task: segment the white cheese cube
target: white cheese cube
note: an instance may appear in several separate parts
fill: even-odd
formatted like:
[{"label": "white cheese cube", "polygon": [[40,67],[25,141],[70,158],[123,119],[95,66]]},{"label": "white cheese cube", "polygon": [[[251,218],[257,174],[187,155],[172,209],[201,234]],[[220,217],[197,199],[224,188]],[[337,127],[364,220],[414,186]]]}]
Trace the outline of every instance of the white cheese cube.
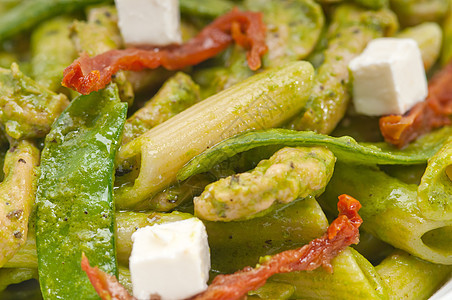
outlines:
[{"label": "white cheese cube", "polygon": [[185,299],[203,291],[207,288],[207,281],[209,277],[210,256],[205,225],[198,218],[191,218],[185,220],[145,227],[138,230],[132,235],[133,246],[129,264],[134,296],[138,299],[150,299],[150,295],[157,294],[163,299]]},{"label": "white cheese cube", "polygon": [[428,93],[426,77],[420,50],[416,42],[412,39],[380,38],[371,41],[361,55],[353,59],[349,65],[353,83],[353,100],[356,111],[362,114],[372,116],[377,116],[391,114],[403,114],[413,107],[417,103],[424,100]]},{"label": "white cheese cube", "polygon": [[128,45],[146,45],[163,46],[176,43],[179,44],[182,42],[180,28],[180,17],[178,0],[115,0],[118,13],[119,22],[118,23],[124,42]]}]

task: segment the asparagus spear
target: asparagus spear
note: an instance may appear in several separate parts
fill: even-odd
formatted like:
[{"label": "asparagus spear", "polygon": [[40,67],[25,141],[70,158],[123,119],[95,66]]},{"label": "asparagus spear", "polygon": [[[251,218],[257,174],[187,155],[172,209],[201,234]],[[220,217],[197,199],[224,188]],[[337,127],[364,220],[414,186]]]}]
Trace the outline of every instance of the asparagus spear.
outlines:
[{"label": "asparagus spear", "polygon": [[194,197],[195,213],[201,219],[212,221],[228,221],[253,218],[269,211],[277,203],[287,204],[298,198],[304,198],[310,196],[316,196],[322,192],[332,175],[335,161],[335,157],[328,149],[320,147],[308,148],[287,148],[280,150],[267,160],[261,161],[253,171],[246,173],[236,174],[208,185],[203,193],[198,197]]},{"label": "asparagus spear", "polygon": [[200,101],[200,97],[199,86],[193,82],[189,75],[187,75],[179,71],[178,73],[166,81],[157,93],[140,109],[136,112],[127,120],[125,124],[122,142],[123,144],[127,143],[159,124],[167,120],[194,104]]},{"label": "asparagus spear", "polygon": [[7,134],[15,139],[33,138],[44,137],[49,131],[52,123],[68,104],[67,98],[62,94],[56,94],[40,85],[30,78],[26,76],[20,71],[16,63],[11,65],[11,70],[3,69],[0,68],[0,108],[0,122],[4,127]]},{"label": "asparagus spear", "polygon": [[62,72],[76,57],[77,53],[69,36],[70,32],[69,27],[72,22],[71,18],[62,17],[58,17],[42,23],[37,29],[33,31],[31,38],[31,45],[32,59],[31,63],[32,71],[32,77],[40,84],[52,91],[57,92],[61,87],[61,81],[63,76]]},{"label": "asparagus spear", "polygon": [[328,33],[328,47],[325,51],[323,64],[318,69],[314,81],[313,90],[306,109],[301,114],[290,121],[287,127],[298,130],[310,130],[327,134],[333,130],[344,115],[350,99],[348,86],[349,80],[348,63],[356,56],[360,54],[370,40],[385,35],[392,35],[397,28],[397,21],[393,13],[386,9],[375,11],[368,11],[349,5],[342,5],[335,11]]}]

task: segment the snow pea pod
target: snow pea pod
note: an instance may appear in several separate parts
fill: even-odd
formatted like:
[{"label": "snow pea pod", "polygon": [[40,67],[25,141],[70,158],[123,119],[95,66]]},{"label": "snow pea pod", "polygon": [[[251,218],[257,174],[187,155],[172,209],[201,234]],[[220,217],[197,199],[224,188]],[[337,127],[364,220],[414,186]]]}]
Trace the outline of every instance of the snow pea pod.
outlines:
[{"label": "snow pea pod", "polygon": [[237,154],[256,148],[266,146],[285,146],[289,147],[312,146],[324,146],[334,153],[339,161],[368,165],[378,164],[389,165],[411,165],[424,163],[438,151],[452,133],[452,127],[444,127],[443,129],[427,134],[401,151],[383,143],[358,143],[353,138],[346,136],[337,138],[308,131],[301,132],[283,129],[273,129],[262,131],[257,131],[245,133],[231,138],[217,144],[194,158],[181,169],[177,176],[178,180],[184,180],[193,175],[207,171],[217,164]]},{"label": "snow pea pod", "polygon": [[81,252],[85,253],[88,258],[106,272],[117,275],[116,253],[114,235],[114,206],[112,198],[114,159],[126,116],[127,105],[120,102],[116,86],[112,85],[104,90],[76,98],[54,123],[50,132],[46,137],[45,144],[42,154],[41,169],[36,200],[37,217],[36,222],[36,236],[40,284],[44,299],[97,299],[97,295],[88,278],[80,268]]}]

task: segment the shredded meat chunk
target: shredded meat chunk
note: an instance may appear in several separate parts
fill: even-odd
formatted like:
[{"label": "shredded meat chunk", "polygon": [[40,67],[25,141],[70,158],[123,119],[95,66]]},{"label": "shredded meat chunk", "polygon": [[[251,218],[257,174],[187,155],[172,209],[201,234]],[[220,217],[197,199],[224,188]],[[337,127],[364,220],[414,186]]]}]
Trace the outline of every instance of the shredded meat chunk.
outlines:
[{"label": "shredded meat chunk", "polygon": [[[314,240],[301,248],[282,252],[271,257],[263,263],[255,268],[247,267],[242,270],[230,275],[217,275],[207,290],[191,298],[193,300],[222,299],[232,300],[242,298],[248,292],[263,286],[268,278],[275,274],[306,270],[313,270],[321,266],[332,273],[331,260],[349,245],[359,243],[359,230],[362,220],[358,213],[361,205],[357,200],[350,196],[344,194],[339,197],[338,207],[339,215],[330,225],[327,232],[323,237]],[[106,274],[97,268],[90,267],[87,258],[83,257],[82,266],[96,290],[102,299],[110,299],[127,300],[134,299],[117,281],[115,277]]]},{"label": "shredded meat chunk", "polygon": [[62,84],[83,94],[88,94],[103,88],[110,82],[113,74],[120,70],[129,70],[138,71],[146,68],[154,69],[160,66],[170,70],[174,70],[197,64],[214,56],[223,50],[234,41],[248,50],[247,57],[249,67],[254,71],[261,67],[261,58],[267,51],[265,40],[266,27],[262,20],[262,14],[258,12],[242,12],[235,8],[230,12],[218,18],[208,25],[195,37],[186,43],[179,46],[171,46],[164,48],[143,49],[131,48],[120,50],[111,50],[91,58],[85,52],[69,66],[65,69]]},{"label": "shredded meat chunk", "polygon": [[421,135],[431,131],[436,128],[451,124],[452,106],[452,61],[447,66],[432,78],[429,83],[428,90],[428,95],[425,101],[418,103],[408,112],[404,115],[393,115],[382,117],[379,122],[381,132],[386,141],[400,148],[402,148],[409,143]]}]

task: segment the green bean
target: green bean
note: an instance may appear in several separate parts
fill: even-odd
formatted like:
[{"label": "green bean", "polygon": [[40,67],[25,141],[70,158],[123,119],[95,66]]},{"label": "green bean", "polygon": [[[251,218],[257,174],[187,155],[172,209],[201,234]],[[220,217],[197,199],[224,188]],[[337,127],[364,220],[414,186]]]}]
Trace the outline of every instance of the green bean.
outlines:
[{"label": "green bean", "polygon": [[40,84],[52,91],[56,92],[61,89],[61,82],[63,75],[62,71],[76,58],[77,53],[69,36],[70,32],[69,27],[72,22],[71,18],[61,17],[57,17],[41,24],[37,29],[33,31],[31,38],[31,45],[32,59],[31,63],[32,69],[32,77]]},{"label": "green bean", "polygon": [[19,4],[0,17],[0,42],[6,39],[10,38],[19,33],[32,29],[41,22],[52,17],[72,12],[90,5],[105,2],[108,0],[49,0],[47,1],[23,1]]},{"label": "green bean", "polygon": [[420,24],[424,22],[441,22],[448,10],[449,4],[449,0],[390,0],[390,5],[393,10],[397,15],[401,25],[406,26],[412,26]]},{"label": "green bean", "polygon": [[11,65],[11,70],[3,69],[0,68],[0,107],[3,107],[0,111],[0,122],[5,128],[6,133],[14,139],[35,138],[44,137],[49,131],[51,125],[55,119],[64,109],[68,104],[67,98],[62,94],[57,94],[36,83],[35,81],[24,75],[20,70],[16,63]]},{"label": "green bean", "polygon": [[362,228],[382,240],[393,246],[430,262],[442,264],[452,264],[452,220],[437,221],[428,219],[423,216],[417,205],[417,186],[404,183],[387,175],[375,167],[370,167],[355,165],[345,165],[338,161],[332,178],[321,198],[321,202],[332,212],[336,204],[331,199],[343,193],[348,194],[360,200],[362,207],[360,214],[364,221]]},{"label": "green bean", "polygon": [[436,153],[448,139],[452,131],[452,127],[449,126],[425,135],[404,149],[400,150],[394,148],[385,143],[357,143],[353,138],[345,136],[338,138],[310,132],[301,132],[284,129],[274,129],[244,133],[223,141],[210,148],[193,159],[180,170],[177,176],[178,180],[183,180],[195,174],[206,172],[219,163],[235,155],[255,148],[267,146],[286,146],[290,147],[313,146],[324,146],[334,153],[339,161],[356,164],[371,165],[375,164],[392,165],[412,165],[426,163],[428,159]]},{"label": "green bean", "polygon": [[383,262],[376,267],[376,270],[387,287],[390,299],[403,299],[407,300],[426,299],[430,297],[447,279],[452,271],[452,266],[433,264],[415,257],[401,250],[395,250],[392,254],[387,257]]},{"label": "green bean", "polygon": [[157,93],[141,108],[132,115],[126,122],[123,135],[122,143],[125,144],[159,124],[167,120],[194,104],[200,101],[200,95],[199,86],[193,82],[189,75],[179,72],[166,81]]},{"label": "green bean", "polygon": [[333,130],[344,115],[350,99],[350,95],[348,86],[349,80],[348,63],[356,56],[360,54],[370,40],[386,35],[392,35],[397,27],[397,21],[392,12],[386,9],[375,11],[369,11],[348,5],[341,5],[335,12],[328,30],[328,46],[325,51],[323,63],[318,69],[314,81],[313,90],[306,109],[287,124],[287,128],[299,130],[310,130],[327,134]]},{"label": "green bean", "polygon": [[407,28],[397,34],[396,37],[401,38],[409,38],[413,39],[417,42],[421,52],[423,63],[424,61],[424,69],[427,71],[434,65],[438,58],[441,50],[442,40],[442,30],[440,26],[436,23],[431,22],[427,22],[416,26]]}]

